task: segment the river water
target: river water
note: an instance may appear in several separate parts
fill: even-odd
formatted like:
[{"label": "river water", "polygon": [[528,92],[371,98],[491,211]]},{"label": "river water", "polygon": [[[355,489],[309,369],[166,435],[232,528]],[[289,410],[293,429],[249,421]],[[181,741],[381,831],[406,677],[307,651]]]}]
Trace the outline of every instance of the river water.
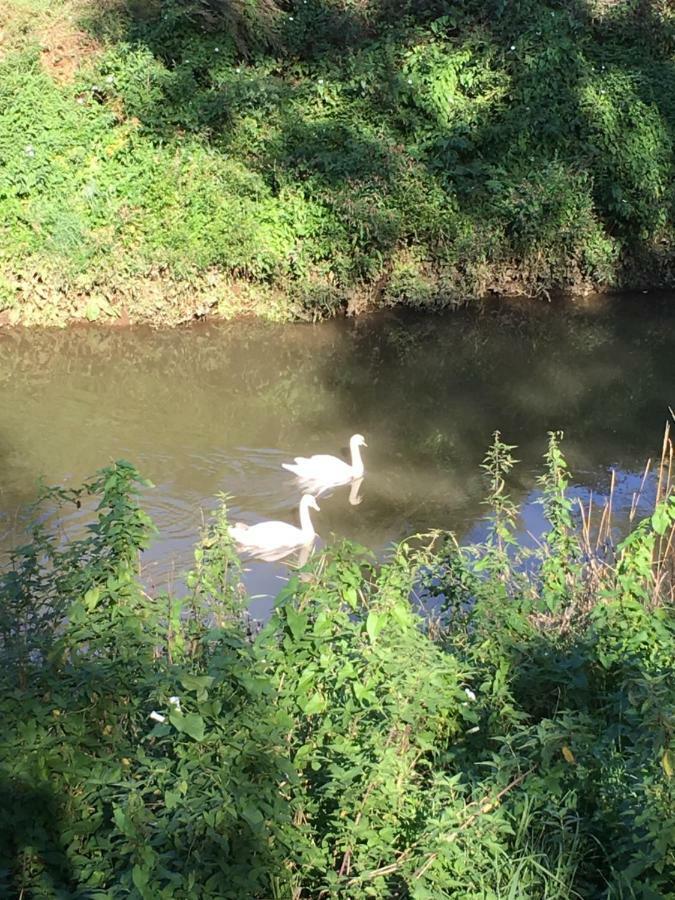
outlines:
[{"label": "river water", "polygon": [[[384,554],[393,541],[420,530],[446,527],[465,539],[479,534],[484,511],[480,463],[495,429],[518,448],[519,465],[509,486],[514,499],[524,504],[523,533],[542,529],[535,485],[549,429],[562,429],[578,495],[606,493],[612,468],[617,473],[617,506],[628,506],[648,457],[658,455],[669,405],[675,404],[675,297],[637,295],[559,303],[492,302],[441,315],[422,316],[400,311],[314,325],[275,325],[256,322],[201,323],[175,330],[75,328],[67,331],[0,333],[0,553],[20,539],[25,505],[35,498],[37,479],[75,485],[112,459],[125,457],[156,485],[143,499],[160,532],[144,560],[145,577],[151,585],[179,584],[200,526],[220,491],[230,495],[231,518],[254,522],[271,517],[297,522],[298,492],[292,477],[280,468],[283,461],[317,452],[344,454],[351,433],[362,432],[369,444],[359,506],[348,503],[348,487],[320,499],[321,511],[312,515],[322,542],[347,536]],[[251,562],[245,576],[254,614],[263,614],[289,569],[282,563]]]}]

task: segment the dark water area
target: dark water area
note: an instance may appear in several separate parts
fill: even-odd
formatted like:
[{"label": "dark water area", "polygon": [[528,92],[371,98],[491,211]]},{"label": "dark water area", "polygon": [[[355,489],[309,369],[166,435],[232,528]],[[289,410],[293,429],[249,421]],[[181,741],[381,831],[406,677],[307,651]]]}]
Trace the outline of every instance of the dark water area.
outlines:
[{"label": "dark water area", "polygon": [[[562,428],[577,495],[605,495],[614,469],[619,511],[628,509],[648,458],[658,456],[669,405],[675,405],[675,296],[638,295],[560,303],[496,301],[441,315],[417,315],[399,311],[314,325],[276,325],[257,322],[203,323],[175,330],[81,328],[48,332],[0,333],[0,553],[21,540],[26,505],[35,498],[38,479],[75,486],[113,458],[127,458],[156,485],[143,499],[160,532],[144,559],[145,578],[152,585],[180,584],[180,574],[190,562],[198,530],[220,491],[230,495],[231,518],[252,523],[274,517],[297,524],[298,489],[280,463],[313,452],[344,454],[352,432],[363,432],[368,442],[361,504],[350,505],[348,486],[320,499],[321,511],[312,515],[322,543],[345,536],[383,553],[392,542],[418,531],[449,528],[465,539],[481,533],[484,485],[479,466],[495,429],[518,448],[519,464],[509,486],[514,499],[524,505],[523,534],[542,530],[536,483],[549,430]],[[289,570],[284,563],[247,562],[246,584],[253,596],[275,594]],[[75,532],[87,514],[83,509],[65,525]],[[270,602],[261,596],[251,604],[254,614],[263,612]]]}]

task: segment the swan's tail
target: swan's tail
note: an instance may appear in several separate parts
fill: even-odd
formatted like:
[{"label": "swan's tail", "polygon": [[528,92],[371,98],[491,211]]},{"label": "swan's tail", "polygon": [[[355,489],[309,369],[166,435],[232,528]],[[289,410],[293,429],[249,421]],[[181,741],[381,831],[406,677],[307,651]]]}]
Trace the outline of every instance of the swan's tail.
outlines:
[{"label": "swan's tail", "polygon": [[303,467],[310,462],[309,458],[299,456],[294,458],[294,463],[283,463],[282,467],[296,475],[301,476]]}]

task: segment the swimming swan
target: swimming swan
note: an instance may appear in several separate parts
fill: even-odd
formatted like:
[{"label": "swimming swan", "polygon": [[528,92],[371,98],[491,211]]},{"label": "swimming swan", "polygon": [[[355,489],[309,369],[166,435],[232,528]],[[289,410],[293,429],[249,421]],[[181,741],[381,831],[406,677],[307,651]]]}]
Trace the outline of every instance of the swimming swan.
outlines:
[{"label": "swimming swan", "polygon": [[316,535],[309,513],[310,508],[320,511],[314,495],[304,494],[301,499],[299,509],[301,528],[279,521],[269,521],[250,526],[243,523],[237,523],[230,528],[230,534],[241,549],[256,555],[260,555],[270,560],[279,559],[291,552],[295,548],[312,543]]},{"label": "swimming swan", "polygon": [[304,457],[296,457],[294,463],[283,463],[283,467],[294,474],[303,482],[310,484],[320,490],[347,483],[353,479],[361,478],[364,474],[364,467],[359,447],[367,447],[364,437],[358,433],[350,438],[351,466],[335,456],[319,454],[308,458]]}]

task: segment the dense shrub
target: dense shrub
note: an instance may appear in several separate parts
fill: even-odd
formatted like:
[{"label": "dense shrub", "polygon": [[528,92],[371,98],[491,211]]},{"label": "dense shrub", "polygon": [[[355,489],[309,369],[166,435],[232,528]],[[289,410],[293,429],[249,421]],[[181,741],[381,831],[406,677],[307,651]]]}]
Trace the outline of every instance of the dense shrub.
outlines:
[{"label": "dense shrub", "polygon": [[[494,288],[536,291],[593,285],[670,283],[672,264],[672,131],[675,123],[672,16],[666,5],[520,0],[514,3],[369,2],[356,5],[338,0],[299,0],[291,4],[159,0],[151,4],[78,6],[79,23],[101,43],[97,52],[84,56],[72,82],[56,83],[44,69],[36,46],[41,18],[0,62],[0,181],[2,306],[16,308],[32,303],[31,290],[16,279],[34,271],[54,289],[77,277],[85,287],[96,279],[112,287],[156,271],[195,283],[207,271],[287,292],[287,308],[334,309],[356,297],[421,304],[455,301]],[[401,259],[405,259],[409,288],[396,288]]]},{"label": "dense shrub", "polygon": [[615,550],[608,525],[575,527],[564,459],[551,437],[541,495],[551,527],[537,551],[519,548],[513,535],[517,511],[504,491],[512,450],[497,439],[485,462],[492,522],[483,545],[461,547],[448,534],[402,544],[385,565],[348,543],[330,548],[286,584],[263,631],[251,637],[224,508],[198,546],[185,599],[147,595],[138,581],[137,558],[152,528],[134,500],[139,475],[126,462],[112,465],[80,491],[51,491],[49,502],[99,504],[87,537],[66,542],[39,525],[0,583],[1,616],[0,883],[6,896],[190,898],[411,897],[652,898],[669,896],[675,872],[675,832],[672,662],[674,653],[672,540],[675,527],[675,498],[662,492],[651,517],[638,524]]}]

